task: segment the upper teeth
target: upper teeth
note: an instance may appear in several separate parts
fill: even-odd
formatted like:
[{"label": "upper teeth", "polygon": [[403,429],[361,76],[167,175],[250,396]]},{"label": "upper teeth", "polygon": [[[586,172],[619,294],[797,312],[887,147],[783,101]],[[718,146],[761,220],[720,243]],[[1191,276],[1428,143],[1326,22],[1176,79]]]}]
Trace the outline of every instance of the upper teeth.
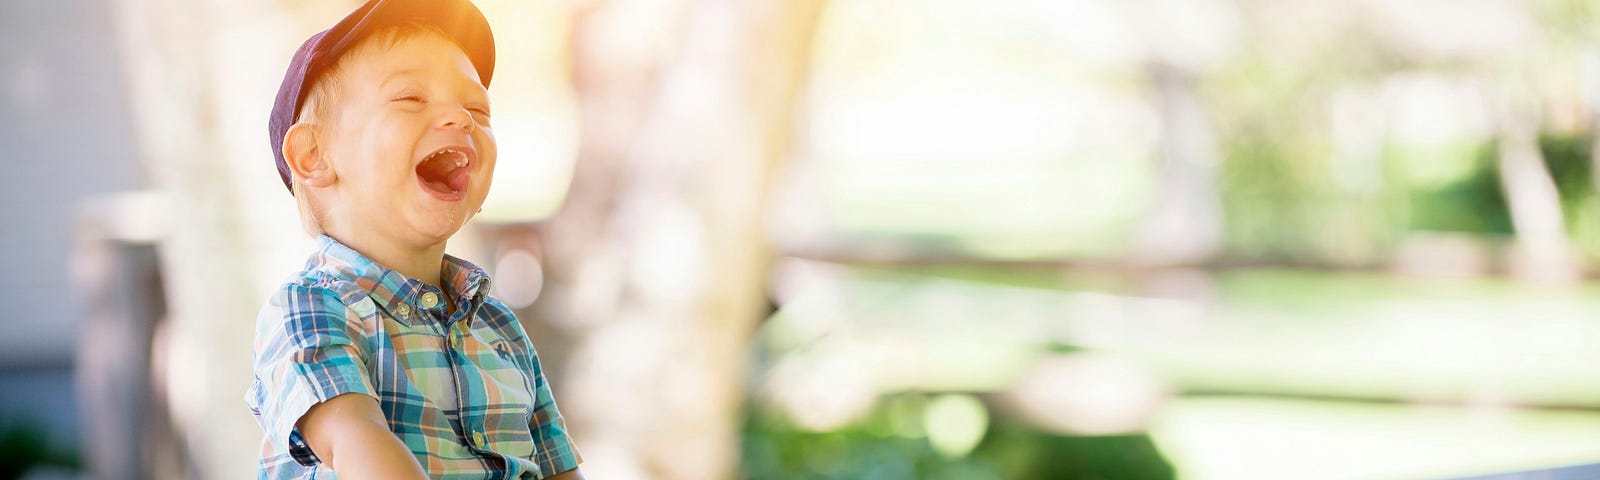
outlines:
[{"label": "upper teeth", "polygon": [[436,153],[433,155],[436,156],[450,153],[454,153],[458,155],[454,163],[454,167],[462,167],[466,166],[468,162],[465,154],[456,150],[447,148]]}]

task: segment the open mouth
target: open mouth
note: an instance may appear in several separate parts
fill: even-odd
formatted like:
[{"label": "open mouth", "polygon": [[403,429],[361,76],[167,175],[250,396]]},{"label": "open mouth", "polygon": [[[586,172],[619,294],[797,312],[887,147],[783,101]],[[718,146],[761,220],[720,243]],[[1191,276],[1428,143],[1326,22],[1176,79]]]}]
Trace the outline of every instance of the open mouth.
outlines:
[{"label": "open mouth", "polygon": [[463,196],[469,180],[472,157],[470,150],[453,147],[445,147],[434,152],[423,159],[416,167],[417,178],[424,188],[443,198],[454,199]]}]

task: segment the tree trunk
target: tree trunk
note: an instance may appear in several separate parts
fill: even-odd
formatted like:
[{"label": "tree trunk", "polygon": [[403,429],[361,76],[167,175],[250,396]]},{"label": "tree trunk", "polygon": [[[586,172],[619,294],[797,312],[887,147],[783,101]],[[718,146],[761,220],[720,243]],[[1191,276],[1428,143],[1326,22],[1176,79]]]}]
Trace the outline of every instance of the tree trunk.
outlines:
[{"label": "tree trunk", "polygon": [[[285,5],[272,0],[111,0],[110,6],[116,25],[142,163],[166,201],[158,219],[170,222],[157,238],[167,309],[166,329],[152,348],[161,362],[153,365],[152,380],[167,400],[174,427],[192,464],[184,468],[195,478],[253,478],[261,432],[242,400],[251,380],[251,350],[256,313],[267,291],[303,256],[308,244],[293,215],[292,205],[269,164],[264,125],[271,95],[297,42],[283,26],[298,19],[287,14]],[[135,472],[121,472],[115,476],[139,477]],[[280,201],[278,209],[258,207]]]},{"label": "tree trunk", "polygon": [[1516,235],[1516,240],[1509,260],[1511,273],[1520,277],[1553,280],[1577,280],[1581,275],[1581,270],[1566,232],[1562,204],[1553,178],[1545,163],[1538,142],[1540,120],[1536,102],[1514,96],[1497,104],[1498,156],[1497,166],[1501,185]]},{"label": "tree trunk", "polygon": [[1212,260],[1223,248],[1223,224],[1221,198],[1216,186],[1216,171],[1220,163],[1220,155],[1209,120],[1196,94],[1193,77],[1180,67],[1157,61],[1151,66],[1149,76],[1159,95],[1161,118],[1160,151],[1160,184],[1156,203],[1144,219],[1138,234],[1137,258],[1156,265],[1193,265]]},{"label": "tree trunk", "polygon": [[[583,134],[572,183],[561,211],[538,227],[547,278],[535,315],[540,322],[566,327],[577,340],[568,368],[552,377],[588,469],[595,478],[731,478],[736,462],[743,379],[750,334],[765,311],[765,274],[771,255],[762,223],[773,173],[789,148],[796,98],[805,76],[811,38],[823,4],[812,0],[706,0],[665,7],[653,2],[614,1],[581,12],[574,24],[572,47]],[[673,12],[649,20],[648,34],[627,20],[643,5]]]}]

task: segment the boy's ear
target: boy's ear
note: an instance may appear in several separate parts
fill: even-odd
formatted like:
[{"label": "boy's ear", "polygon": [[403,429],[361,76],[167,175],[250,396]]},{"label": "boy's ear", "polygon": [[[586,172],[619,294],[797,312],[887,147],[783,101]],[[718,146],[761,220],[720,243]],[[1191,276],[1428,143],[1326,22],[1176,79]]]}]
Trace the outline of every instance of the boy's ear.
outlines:
[{"label": "boy's ear", "polygon": [[332,185],[336,179],[335,172],[324,157],[314,126],[307,123],[296,123],[286,132],[282,152],[295,180],[303,183],[308,187],[322,188]]}]

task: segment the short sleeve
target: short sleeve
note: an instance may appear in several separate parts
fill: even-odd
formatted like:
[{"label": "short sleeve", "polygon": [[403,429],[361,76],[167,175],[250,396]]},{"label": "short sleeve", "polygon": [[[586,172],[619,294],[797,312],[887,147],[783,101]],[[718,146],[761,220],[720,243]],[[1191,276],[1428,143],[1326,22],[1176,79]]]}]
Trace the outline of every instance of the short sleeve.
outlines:
[{"label": "short sleeve", "polygon": [[534,460],[541,470],[541,477],[545,478],[577,468],[582,459],[573,443],[566,427],[565,421],[560,413],[535,351],[529,343],[526,347],[529,356],[530,374],[534,388],[534,404],[529,426],[532,438],[536,448]]},{"label": "short sleeve", "polygon": [[271,443],[287,450],[299,464],[311,466],[320,462],[306,445],[295,426],[298,421],[312,406],[346,393],[374,394],[366,369],[369,332],[335,292],[327,288],[290,285],[279,290],[258,315],[253,368],[256,380],[249,399],[261,425]]}]

